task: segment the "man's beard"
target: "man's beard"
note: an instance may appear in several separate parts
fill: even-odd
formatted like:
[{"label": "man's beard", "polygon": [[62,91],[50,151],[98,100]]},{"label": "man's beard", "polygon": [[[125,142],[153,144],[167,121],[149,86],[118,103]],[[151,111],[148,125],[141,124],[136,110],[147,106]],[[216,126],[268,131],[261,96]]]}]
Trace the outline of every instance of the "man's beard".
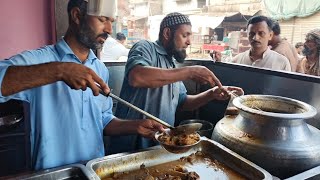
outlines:
[{"label": "man's beard", "polygon": [[309,56],[313,54],[313,52],[309,47],[305,46],[304,47],[304,48],[302,52],[305,56]]},{"label": "man's beard", "polygon": [[169,44],[167,50],[168,54],[173,56],[176,60],[177,62],[182,63],[183,63],[186,57],[187,56],[186,51],[185,49],[177,49],[174,41],[174,38],[172,38],[171,40],[170,38]]},{"label": "man's beard", "polygon": [[97,36],[95,32],[89,27],[85,18],[83,18],[80,23],[80,25],[78,33],[76,35],[77,40],[81,43],[86,47],[90,49],[95,50],[101,48],[103,44],[102,44],[99,42],[97,42],[97,38],[100,37],[104,37],[105,39],[108,37],[108,33],[104,33]]}]

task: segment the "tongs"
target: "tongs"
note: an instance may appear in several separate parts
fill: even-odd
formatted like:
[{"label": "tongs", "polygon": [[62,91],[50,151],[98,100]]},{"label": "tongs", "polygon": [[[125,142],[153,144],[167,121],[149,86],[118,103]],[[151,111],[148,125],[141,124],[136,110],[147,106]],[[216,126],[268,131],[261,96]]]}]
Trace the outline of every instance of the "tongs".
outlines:
[{"label": "tongs", "polygon": [[149,118],[154,120],[163,125],[166,127],[170,128],[174,134],[183,134],[181,133],[189,134],[193,133],[199,130],[202,126],[202,124],[200,123],[194,123],[186,124],[175,127],[174,127],[162,120],[145,111],[130,103],[115,95],[110,92],[109,94],[106,93],[98,86],[100,89],[100,94],[105,95],[103,96],[109,97],[109,96],[114,99],[115,99],[125,105],[139,112]]}]

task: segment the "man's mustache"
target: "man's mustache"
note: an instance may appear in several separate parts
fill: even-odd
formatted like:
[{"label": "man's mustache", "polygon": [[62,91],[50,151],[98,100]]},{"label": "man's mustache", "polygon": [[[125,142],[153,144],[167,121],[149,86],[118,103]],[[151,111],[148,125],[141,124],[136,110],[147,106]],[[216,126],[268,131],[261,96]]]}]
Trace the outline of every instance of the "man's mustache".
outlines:
[{"label": "man's mustache", "polygon": [[110,36],[109,35],[108,33],[104,33],[99,35],[98,34],[97,38],[101,37],[105,39],[106,39]]},{"label": "man's mustache", "polygon": [[310,48],[306,46],[304,46],[304,48],[302,52],[304,55],[308,56],[312,54],[312,52]]},{"label": "man's mustache", "polygon": [[252,42],[251,40],[251,44],[256,43],[261,43],[258,41],[253,40]]}]

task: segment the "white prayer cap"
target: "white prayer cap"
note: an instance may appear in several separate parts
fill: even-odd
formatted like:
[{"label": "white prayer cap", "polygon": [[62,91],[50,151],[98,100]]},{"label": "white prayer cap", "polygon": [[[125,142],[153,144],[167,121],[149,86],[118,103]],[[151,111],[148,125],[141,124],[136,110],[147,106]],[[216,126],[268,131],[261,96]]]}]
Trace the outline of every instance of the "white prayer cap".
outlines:
[{"label": "white prayer cap", "polygon": [[87,14],[89,15],[96,16],[101,16],[113,18],[116,18],[117,8],[117,0],[86,0],[84,1],[88,2],[87,10]]}]

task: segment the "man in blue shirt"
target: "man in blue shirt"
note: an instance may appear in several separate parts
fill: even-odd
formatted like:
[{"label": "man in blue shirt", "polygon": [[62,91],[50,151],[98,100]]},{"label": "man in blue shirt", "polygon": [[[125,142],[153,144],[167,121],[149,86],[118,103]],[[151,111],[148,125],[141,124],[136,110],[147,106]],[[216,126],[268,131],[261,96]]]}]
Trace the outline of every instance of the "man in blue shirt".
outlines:
[{"label": "man in blue shirt", "polygon": [[[83,0],[70,0],[68,5],[69,27],[64,37],[57,44],[30,51],[26,51],[0,62],[0,82],[1,86],[0,97],[0,102],[16,99],[30,102],[31,128],[30,133],[32,164],[35,169],[49,168],[93,159],[104,156],[103,133],[107,135],[128,134],[134,134],[138,133],[146,137],[153,137],[154,131],[163,130],[161,125],[151,120],[133,121],[121,120],[112,115],[112,99],[99,94],[98,84],[105,93],[109,93],[108,81],[109,75],[107,68],[97,58],[91,49],[100,48],[108,35],[112,33],[113,11],[97,12],[87,11],[87,3]],[[108,7],[112,7],[112,1],[107,1],[111,3]]]},{"label": "man in blue shirt", "polygon": [[[235,87],[222,87],[220,81],[210,70],[203,66],[188,66],[181,68],[176,68],[174,60],[182,63],[186,57],[186,49],[190,44],[190,37],[192,34],[191,27],[191,23],[188,17],[179,13],[169,13],[162,21],[160,25],[159,40],[154,42],[144,40],[137,43],[131,48],[125,70],[125,76],[120,94],[122,98],[174,126],[175,117],[175,113],[178,108],[182,110],[193,110],[213,100],[227,100],[229,97],[227,90],[234,90],[241,93],[242,89]],[[130,136],[112,137],[108,153],[114,153],[146,148],[150,146],[156,145],[156,143],[140,136]],[[191,80],[203,84],[209,84],[216,87],[196,95],[188,95],[182,80]],[[144,117],[142,115],[120,104],[116,108],[116,116],[123,118],[131,118],[135,119]]]}]

